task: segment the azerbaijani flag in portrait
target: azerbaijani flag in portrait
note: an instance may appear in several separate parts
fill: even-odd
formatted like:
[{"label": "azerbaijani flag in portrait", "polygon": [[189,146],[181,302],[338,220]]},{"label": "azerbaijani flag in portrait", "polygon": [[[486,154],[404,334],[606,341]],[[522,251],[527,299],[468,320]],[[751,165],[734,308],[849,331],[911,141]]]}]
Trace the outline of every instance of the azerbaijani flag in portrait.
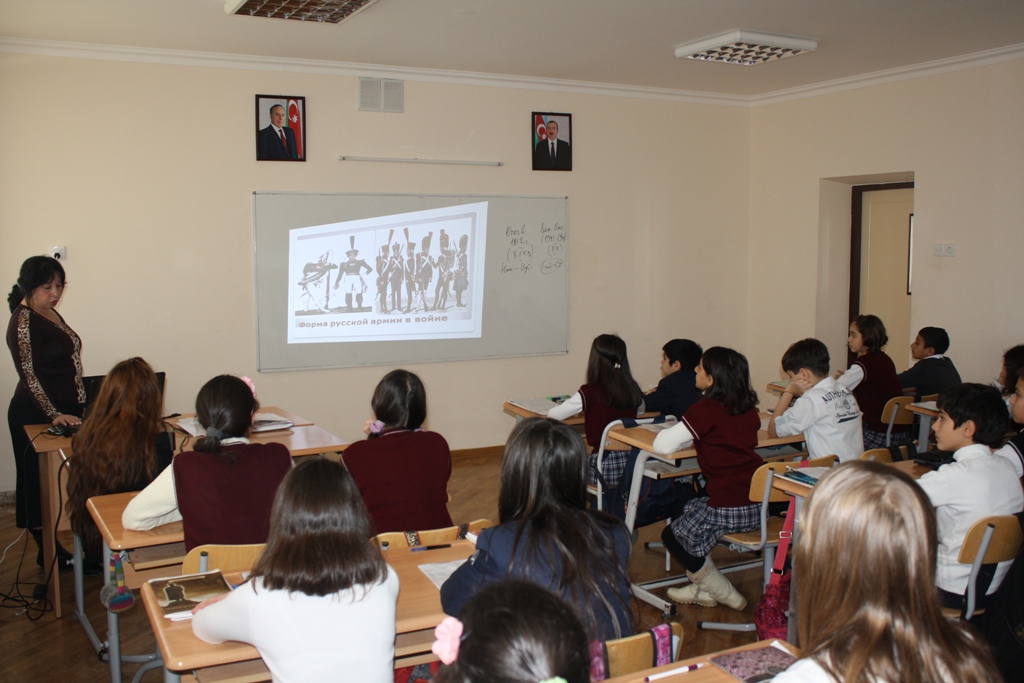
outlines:
[{"label": "azerbaijani flag in portrait", "polygon": [[302,123],[303,119],[300,103],[294,99],[289,99],[287,106],[287,119],[286,124],[294,133],[296,145],[297,155],[300,160],[305,158],[304,152]]},{"label": "azerbaijani flag in portrait", "polygon": [[538,114],[535,118],[535,133],[534,148],[539,142],[547,140],[546,120],[543,115]]}]

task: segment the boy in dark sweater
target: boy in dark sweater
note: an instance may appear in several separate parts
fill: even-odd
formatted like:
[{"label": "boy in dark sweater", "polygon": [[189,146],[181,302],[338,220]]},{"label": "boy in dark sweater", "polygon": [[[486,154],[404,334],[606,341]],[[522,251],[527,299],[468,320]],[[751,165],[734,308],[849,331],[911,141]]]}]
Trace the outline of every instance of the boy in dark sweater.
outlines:
[{"label": "boy in dark sweater", "polygon": [[950,344],[948,334],[944,329],[935,327],[923,327],[910,347],[912,356],[918,362],[912,367],[897,376],[902,389],[914,388],[917,397],[941,393],[950,387],[961,383],[960,375],[950,359],[944,356]]},{"label": "boy in dark sweater", "polygon": [[696,387],[696,368],[703,354],[703,349],[699,344],[687,339],[673,339],[664,345],[661,363],[662,378],[657,387],[644,396],[645,411],[658,411],[664,415],[672,415],[679,419],[695,403],[700,399],[701,393]]}]

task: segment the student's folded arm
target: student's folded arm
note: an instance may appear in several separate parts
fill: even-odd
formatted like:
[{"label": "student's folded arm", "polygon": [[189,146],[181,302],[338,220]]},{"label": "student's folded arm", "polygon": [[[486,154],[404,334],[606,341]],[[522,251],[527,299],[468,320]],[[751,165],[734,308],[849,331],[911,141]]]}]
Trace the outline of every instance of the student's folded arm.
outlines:
[{"label": "student's folded arm", "polygon": [[440,590],[442,608],[445,614],[458,617],[468,600],[483,587],[501,580],[501,575],[494,570],[493,562],[486,548],[486,537],[482,534],[478,540],[476,552],[445,581]]},{"label": "student's folded arm", "polygon": [[577,414],[583,410],[583,401],[582,396],[578,391],[575,394],[561,404],[553,407],[547,412],[547,417],[558,420],[564,420]]},{"label": "student's folded arm", "polygon": [[128,503],[122,515],[122,524],[125,529],[134,530],[146,530],[182,519],[177,504],[173,473],[173,465],[168,465],[162,473],[141,492]]},{"label": "student's folded arm", "polygon": [[251,583],[247,582],[221,600],[194,613],[192,620],[193,633],[203,641],[216,644],[231,640],[250,641],[248,630],[250,617],[246,598],[252,598],[238,591],[253,591]]},{"label": "student's folded arm", "polygon": [[667,455],[688,447],[693,443],[694,439],[693,435],[685,423],[680,422],[669,428],[663,430],[657,434],[652,445],[653,451],[658,454]]},{"label": "student's folded arm", "polygon": [[785,390],[781,395],[768,422],[766,430],[770,438],[776,438],[780,436],[777,425],[777,419],[782,416],[789,407],[794,398],[792,394]]},{"label": "student's folded arm", "polygon": [[864,378],[864,372],[862,367],[855,362],[850,368],[837,378],[837,383],[851,391],[857,387]]}]

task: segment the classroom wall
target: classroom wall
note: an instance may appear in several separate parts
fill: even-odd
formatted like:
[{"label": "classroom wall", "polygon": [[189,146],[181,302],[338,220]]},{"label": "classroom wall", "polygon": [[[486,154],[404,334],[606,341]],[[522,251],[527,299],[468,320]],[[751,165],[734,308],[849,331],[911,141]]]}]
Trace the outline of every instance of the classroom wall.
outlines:
[{"label": "classroom wall", "polygon": [[[1024,245],[1024,77],[1024,59],[1012,62],[753,108],[751,118],[749,328],[748,351],[757,388],[763,388],[762,378],[780,375],[779,360],[790,342],[816,333],[830,346],[834,368],[846,358],[839,354],[845,335],[848,288],[822,287],[821,258],[836,267],[843,261],[835,250],[849,251],[849,225],[820,206],[849,182],[840,178],[913,173],[915,184],[914,293],[911,310],[911,330],[930,325],[945,327],[953,340],[949,353],[966,381],[987,381],[998,372],[1002,350],[1024,340],[1024,327],[1016,275]],[[933,257],[932,244],[956,242],[956,258]],[[828,326],[821,325],[824,311],[829,311]]]},{"label": "classroom wall", "polygon": [[[428,388],[429,427],[445,435],[454,449],[502,444],[513,423],[500,409],[505,399],[566,392],[582,383],[590,339],[602,332],[618,332],[627,340],[636,377],[644,387],[657,381],[661,344],[678,335],[742,348],[749,337],[747,314],[750,110],[604,96],[406,81],[405,114],[357,113],[354,77],[120,62],[0,53],[0,90],[15,112],[13,134],[0,136],[0,281],[8,292],[23,258],[59,244],[67,246],[68,287],[59,311],[83,338],[85,373],[102,374],[120,359],[139,354],[168,374],[166,411],[189,411],[203,381],[224,372],[254,376],[262,402],[284,406],[347,440],[359,439],[374,385],[390,366],[263,374],[256,372],[251,200],[255,190],[293,191],[565,195],[569,196],[570,269],[570,353],[558,356],[412,365]],[[252,112],[256,93],[307,96],[309,160],[304,163],[255,162]],[[569,174],[530,171],[530,112],[572,112],[575,170]],[[338,154],[503,161],[501,168],[338,162]],[[0,492],[14,489],[14,470],[7,430],[0,430]],[[6,401],[17,381],[10,361],[0,363],[0,394]]]}]

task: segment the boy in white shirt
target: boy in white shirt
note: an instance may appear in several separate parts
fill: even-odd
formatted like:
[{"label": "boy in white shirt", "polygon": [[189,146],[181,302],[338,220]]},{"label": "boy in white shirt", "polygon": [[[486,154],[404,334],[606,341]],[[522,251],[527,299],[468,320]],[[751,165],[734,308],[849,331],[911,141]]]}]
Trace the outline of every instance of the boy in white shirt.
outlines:
[{"label": "boy in white shirt", "polygon": [[[967,383],[949,388],[940,395],[937,403],[940,413],[933,426],[939,450],[955,452],[953,462],[923,476],[917,481],[936,507],[938,541],[936,580],[943,606],[961,608],[971,566],[959,563],[958,557],[966,535],[971,526],[984,517],[1014,514],[1024,509],[1024,494],[1013,467],[1008,460],[994,455],[992,449],[1001,444],[1009,423],[1009,416],[1004,402],[995,388],[979,384]],[[991,594],[996,590],[1009,568],[1010,562],[1003,562],[998,566],[986,593]]]},{"label": "boy in white shirt", "polygon": [[767,428],[769,436],[793,436],[803,433],[810,458],[815,458],[837,455],[842,462],[855,459],[864,453],[861,414],[854,395],[830,376],[829,354],[827,347],[820,340],[809,338],[793,343],[782,357],[782,366],[791,381],[780,397]]}]

